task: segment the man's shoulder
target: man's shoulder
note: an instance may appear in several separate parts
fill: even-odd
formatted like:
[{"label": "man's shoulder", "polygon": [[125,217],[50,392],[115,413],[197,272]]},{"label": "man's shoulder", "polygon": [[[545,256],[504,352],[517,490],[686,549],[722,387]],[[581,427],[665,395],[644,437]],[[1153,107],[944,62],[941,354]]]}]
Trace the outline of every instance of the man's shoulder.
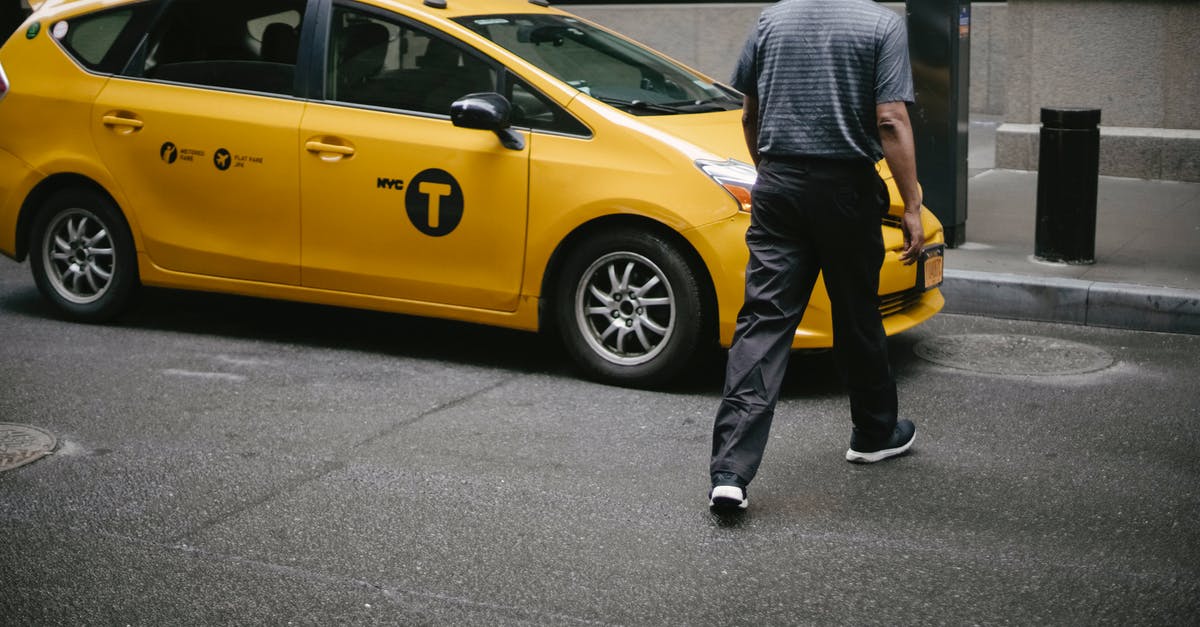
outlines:
[{"label": "man's shoulder", "polygon": [[831,17],[852,20],[852,16],[874,18],[886,24],[903,21],[901,15],[892,9],[882,6],[874,0],[782,0],[762,10],[761,17],[765,19],[782,18],[801,15]]}]

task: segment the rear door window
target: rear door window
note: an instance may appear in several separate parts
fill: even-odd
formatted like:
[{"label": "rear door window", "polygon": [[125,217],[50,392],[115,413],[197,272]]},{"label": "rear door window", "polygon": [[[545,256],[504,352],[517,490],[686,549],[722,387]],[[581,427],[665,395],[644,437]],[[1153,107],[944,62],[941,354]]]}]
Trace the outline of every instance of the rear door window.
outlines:
[{"label": "rear door window", "polygon": [[171,3],[149,34],[143,57],[131,73],[151,79],[209,87],[291,95],[294,90],[301,26],[302,28],[307,0],[177,0]]}]

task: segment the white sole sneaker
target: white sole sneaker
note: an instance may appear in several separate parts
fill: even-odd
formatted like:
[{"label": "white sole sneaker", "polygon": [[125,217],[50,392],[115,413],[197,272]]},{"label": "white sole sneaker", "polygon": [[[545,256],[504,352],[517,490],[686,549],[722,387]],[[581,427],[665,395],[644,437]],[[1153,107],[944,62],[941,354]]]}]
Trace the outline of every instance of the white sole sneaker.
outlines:
[{"label": "white sole sneaker", "polygon": [[715,486],[710,493],[710,507],[719,507],[745,509],[748,507],[748,499],[742,489],[736,486],[729,485]]},{"label": "white sole sneaker", "polygon": [[859,452],[852,449],[848,449],[845,455],[846,461],[856,463],[874,463],[892,457],[897,456],[907,451],[912,446],[915,441],[915,432],[912,437],[904,444],[898,447],[871,452]]}]

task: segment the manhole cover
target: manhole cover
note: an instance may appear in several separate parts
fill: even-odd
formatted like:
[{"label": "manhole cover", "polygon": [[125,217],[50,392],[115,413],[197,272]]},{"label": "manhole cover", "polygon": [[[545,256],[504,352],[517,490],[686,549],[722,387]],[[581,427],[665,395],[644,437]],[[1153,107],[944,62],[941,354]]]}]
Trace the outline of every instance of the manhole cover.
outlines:
[{"label": "manhole cover", "polygon": [[1105,351],[1083,344],[1052,338],[1016,335],[973,334],[933,338],[916,344],[915,352],[919,357],[944,366],[985,373],[1013,375],[1056,375],[1079,374],[1101,370],[1113,365],[1113,358]]},{"label": "manhole cover", "polygon": [[57,443],[55,437],[44,431],[30,426],[8,423],[0,423],[0,472],[13,469],[34,461],[50,453],[55,447]]}]

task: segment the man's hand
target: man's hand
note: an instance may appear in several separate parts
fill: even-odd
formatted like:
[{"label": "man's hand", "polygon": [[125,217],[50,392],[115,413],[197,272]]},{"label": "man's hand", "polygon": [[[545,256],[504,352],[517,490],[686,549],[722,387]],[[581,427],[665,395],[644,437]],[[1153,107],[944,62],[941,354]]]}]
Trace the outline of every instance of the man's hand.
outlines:
[{"label": "man's hand", "polygon": [[902,218],[902,229],[904,236],[904,247],[902,251],[901,258],[904,265],[911,265],[918,260],[923,249],[924,239],[923,223],[918,209],[917,213],[906,211]]}]

